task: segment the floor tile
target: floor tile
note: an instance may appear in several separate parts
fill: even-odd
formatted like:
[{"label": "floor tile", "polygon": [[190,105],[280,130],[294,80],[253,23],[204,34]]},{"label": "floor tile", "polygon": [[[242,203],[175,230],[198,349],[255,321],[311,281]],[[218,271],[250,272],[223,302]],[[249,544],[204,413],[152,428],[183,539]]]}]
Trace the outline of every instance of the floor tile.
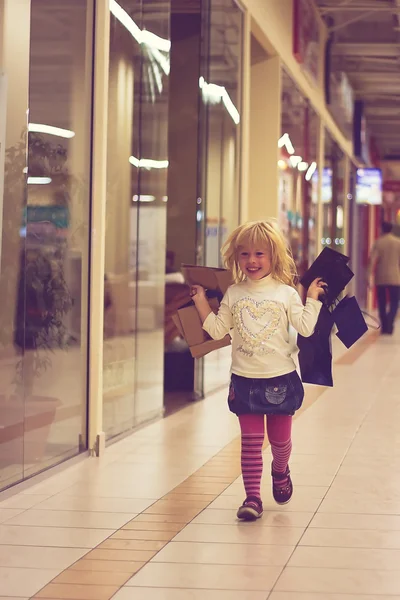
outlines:
[{"label": "floor tile", "polygon": [[310,546],[342,547],[359,548],[389,548],[400,549],[400,531],[385,531],[373,530],[327,529],[309,528],[305,533],[299,545]]},{"label": "floor tile", "polygon": [[171,505],[165,504],[154,504],[145,511],[146,514],[174,515],[179,515],[189,521],[201,511],[206,505],[202,507],[190,508],[182,508],[178,506]]},{"label": "floor tile", "polygon": [[35,568],[42,568],[44,564],[47,569],[54,569],[63,570],[69,566],[87,553],[87,549],[79,548],[66,548],[38,546],[32,546],[0,545],[0,566],[6,567]]},{"label": "floor tile", "polygon": [[182,501],[190,503],[197,503],[206,504],[212,502],[215,498],[215,494],[189,494],[186,492],[180,492],[178,488],[163,498],[171,501],[178,502]]},{"label": "floor tile", "polygon": [[258,521],[251,523],[247,523],[247,527],[238,526],[234,527],[222,525],[195,525],[190,524],[175,537],[173,541],[180,542],[204,542],[250,544],[265,544],[289,546],[293,546],[297,544],[304,532],[304,528],[297,528],[287,527],[283,528],[271,527],[258,527]]},{"label": "floor tile", "polygon": [[[138,522],[145,523],[164,523],[187,524],[187,519],[183,516],[178,514],[172,515],[167,515],[153,514],[143,513],[134,518],[134,520],[137,524]],[[126,526],[129,527],[129,525]]]},{"label": "floor tile", "polygon": [[150,560],[155,555],[156,551],[146,551],[126,550],[122,550],[102,549],[96,548],[88,553],[85,558],[92,560],[119,561],[123,561],[146,562]]},{"label": "floor tile", "polygon": [[50,600],[56,599],[67,600],[109,600],[118,590],[118,586],[105,586],[91,585],[55,584],[51,583],[38,593],[34,598],[44,598]]},{"label": "floor tile", "polygon": [[387,571],[365,570],[316,568],[292,567],[287,567],[277,582],[275,589],[277,591],[310,592],[326,593],[349,594],[365,594],[400,595],[400,571]]},{"label": "floor tile", "polygon": [[144,566],[145,562],[138,562],[122,560],[123,561],[113,560],[114,561],[83,559],[70,566],[70,570],[85,571],[91,571],[95,572],[102,571],[107,571],[126,573],[134,574],[135,573]]},{"label": "floor tile", "polygon": [[7,521],[7,525],[33,526],[48,527],[62,527],[98,529],[117,529],[121,527],[131,520],[134,515],[127,513],[95,512],[64,511],[58,510],[49,510],[45,511],[41,510],[31,509]]},{"label": "floor tile", "polygon": [[47,495],[31,495],[17,494],[6,499],[2,500],[0,495],[0,507],[3,508],[28,509],[48,499],[50,497]]},{"label": "floor tile", "polygon": [[77,497],[64,495],[61,493],[40,503],[34,507],[37,510],[59,510],[76,511],[101,512],[124,513],[128,513],[133,515],[141,512],[156,501],[156,499],[116,498],[85,497],[79,496]]},{"label": "floor tile", "polygon": [[325,593],[321,594],[317,593],[285,592],[277,592],[273,591],[267,600],[400,600],[400,596],[397,595],[393,596],[382,595],[346,594]]},{"label": "floor tile", "polygon": [[18,515],[26,509],[19,508],[21,509],[11,508],[1,508],[1,503],[0,505],[0,524],[5,522],[9,520]]},{"label": "floor tile", "polygon": [[238,568],[237,566],[193,564],[187,564],[184,569],[179,565],[168,563],[149,563],[127,583],[128,586],[141,587],[160,587],[212,589],[255,591],[270,591],[281,571],[281,567],[254,566]]},{"label": "floor tile", "polygon": [[243,565],[253,565],[284,566],[287,562],[295,547],[265,545],[209,543],[179,542],[171,542],[153,558],[153,562],[172,563],[180,563],[184,565],[187,563],[199,564]]},{"label": "floor tile", "polygon": [[137,540],[158,541],[162,541],[166,542],[171,540],[175,536],[175,532],[165,531],[156,531],[152,530],[148,531],[134,530],[130,529],[122,529],[118,531],[113,535],[113,539]]},{"label": "floor tile", "polygon": [[321,528],[326,529],[330,528],[335,529],[356,529],[367,530],[400,531],[400,515],[385,515],[349,514],[317,513],[312,520],[310,524],[310,528]]},{"label": "floor tile", "polygon": [[124,526],[124,530],[147,531],[162,531],[174,533],[178,533],[185,525],[184,523],[179,524],[173,523],[153,522],[149,522],[139,521],[135,519],[129,523]]},{"label": "floor tile", "polygon": [[167,542],[163,541],[156,541],[129,539],[120,539],[111,537],[100,544],[97,548],[102,549],[119,549],[136,550],[159,551],[165,546]]},{"label": "floor tile", "polygon": [[266,592],[242,591],[218,590],[192,589],[178,589],[144,588],[124,587],[114,596],[113,600],[266,600]]},{"label": "floor tile", "polygon": [[54,579],[52,583],[59,584],[69,584],[92,585],[111,585],[120,586],[124,585],[131,576],[130,574],[122,572],[113,572],[107,571],[103,572],[99,571],[94,571],[66,570]]},{"label": "floor tile", "polygon": [[40,546],[47,546],[85,548],[92,548],[114,533],[114,530],[105,530],[64,528],[52,527],[41,527],[9,525],[0,525],[0,544],[11,545]]},{"label": "floor tile", "polygon": [[45,569],[30,569],[27,574],[26,569],[18,568],[0,567],[0,589],[2,594],[13,596],[26,596],[28,597],[33,596],[44,586],[56,576],[58,575],[59,571],[57,570]]},{"label": "floor tile", "polygon": [[[315,513],[299,512],[288,512],[264,511],[262,518],[257,521],[257,526],[262,527],[266,526],[270,527],[274,526],[279,527],[307,527]],[[208,508],[200,513],[190,524],[207,524],[240,526],[247,527],[249,523],[243,523],[239,522],[236,516],[237,510],[212,509]]]},{"label": "floor tile", "polygon": [[294,567],[304,567],[327,568],[350,569],[389,570],[398,570],[400,576],[400,549],[380,549],[358,548],[355,552],[354,548],[320,547],[300,546],[296,548],[287,566]]},{"label": "floor tile", "polygon": [[[318,508],[322,500],[317,498],[304,497],[294,494],[292,500],[287,505],[279,507],[281,511],[288,512],[315,512]],[[216,509],[233,510],[238,508],[244,499],[244,494],[239,497],[231,496],[219,496],[214,502],[209,505],[209,508]],[[263,497],[264,510],[274,510],[276,504],[272,497]]]}]

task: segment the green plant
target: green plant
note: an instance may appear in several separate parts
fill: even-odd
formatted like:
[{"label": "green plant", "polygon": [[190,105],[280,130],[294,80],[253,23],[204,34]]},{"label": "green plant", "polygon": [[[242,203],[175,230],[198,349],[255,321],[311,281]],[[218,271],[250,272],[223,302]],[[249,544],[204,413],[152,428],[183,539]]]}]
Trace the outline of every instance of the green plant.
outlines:
[{"label": "green plant", "polygon": [[[57,236],[56,227],[51,230],[51,223],[30,223],[28,208],[32,207],[27,196],[26,169],[27,146],[24,136],[18,144],[6,150],[5,159],[4,209],[0,289],[6,305],[0,323],[0,344],[4,347],[14,344],[22,355],[16,366],[16,383],[22,383],[22,375],[26,376],[27,367],[32,371],[31,375],[39,376],[51,366],[50,354],[56,349],[66,350],[68,346],[67,330],[64,323],[65,317],[72,307],[72,298],[64,274],[64,269],[68,248],[65,237]],[[28,154],[29,176],[58,178],[53,196],[56,207],[64,207],[68,210],[71,180],[66,169],[67,151],[62,146],[49,143],[37,134],[29,134]],[[38,227],[44,227],[42,234],[38,233]],[[25,238],[20,234],[25,230]]]}]

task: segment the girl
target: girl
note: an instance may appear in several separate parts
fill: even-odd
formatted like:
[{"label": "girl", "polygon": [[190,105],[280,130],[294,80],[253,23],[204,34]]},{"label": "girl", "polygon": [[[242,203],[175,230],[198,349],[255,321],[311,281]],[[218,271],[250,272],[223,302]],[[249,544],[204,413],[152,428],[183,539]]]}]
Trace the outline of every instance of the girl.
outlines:
[{"label": "girl", "polygon": [[294,287],[296,272],[294,261],[281,233],[272,221],[257,221],[240,226],[230,236],[222,248],[223,257],[226,268],[230,270],[236,283],[228,289],[222,301],[217,316],[210,308],[203,288],[198,285],[192,286],[191,294],[205,329],[213,339],[220,339],[230,332],[232,336],[232,367],[228,402],[230,410],[238,416],[241,429],[241,466],[246,498],[237,513],[238,519],[253,520],[262,517],[263,509],[260,491],[263,463],[262,450],[265,432],[264,415],[267,415],[267,432],[272,452],[272,484],[274,500],[279,504],[286,504],[291,498],[293,490],[288,463],[292,448],[291,435],[292,416],[302,405],[304,390],[291,355],[293,349],[289,341],[289,323],[303,336],[309,336],[313,333],[322,304],[318,299],[324,291],[324,282],[318,279],[313,282],[308,290],[305,307]]}]

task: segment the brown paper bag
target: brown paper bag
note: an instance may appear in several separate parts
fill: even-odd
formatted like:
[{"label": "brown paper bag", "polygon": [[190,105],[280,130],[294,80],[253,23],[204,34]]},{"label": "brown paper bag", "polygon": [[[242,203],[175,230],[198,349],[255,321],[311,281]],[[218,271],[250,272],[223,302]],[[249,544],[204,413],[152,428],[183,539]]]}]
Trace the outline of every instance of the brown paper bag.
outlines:
[{"label": "brown paper bag", "polygon": [[[229,334],[220,340],[213,340],[202,327],[202,323],[196,308],[194,304],[180,309],[172,316],[173,320],[177,328],[188,344],[191,353],[194,358],[199,358],[217,349],[228,346],[232,343]],[[209,301],[211,307],[214,312],[217,312],[219,304],[217,299],[214,298]]]},{"label": "brown paper bag", "polygon": [[182,264],[181,269],[186,281],[187,285],[200,285],[208,290],[220,291],[224,296],[229,286],[233,284],[232,274],[227,269],[199,266],[186,264]]}]

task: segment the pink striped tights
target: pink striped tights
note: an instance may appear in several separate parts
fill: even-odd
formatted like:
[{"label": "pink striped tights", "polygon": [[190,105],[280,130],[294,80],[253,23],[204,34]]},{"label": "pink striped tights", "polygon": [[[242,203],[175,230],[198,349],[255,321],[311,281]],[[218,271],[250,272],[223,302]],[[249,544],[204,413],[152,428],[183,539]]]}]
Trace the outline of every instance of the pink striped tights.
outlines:
[{"label": "pink striped tights", "polygon": [[[263,415],[248,414],[238,416],[241,428],[241,461],[243,481],[247,497],[251,495],[261,499],[260,489],[263,466],[262,448],[265,434],[265,417],[267,420],[267,433],[271,447],[273,459],[273,469],[274,473],[285,473],[292,449],[291,434],[292,416],[288,415],[269,415],[266,417]],[[283,480],[279,485],[284,485],[287,480]]]}]

